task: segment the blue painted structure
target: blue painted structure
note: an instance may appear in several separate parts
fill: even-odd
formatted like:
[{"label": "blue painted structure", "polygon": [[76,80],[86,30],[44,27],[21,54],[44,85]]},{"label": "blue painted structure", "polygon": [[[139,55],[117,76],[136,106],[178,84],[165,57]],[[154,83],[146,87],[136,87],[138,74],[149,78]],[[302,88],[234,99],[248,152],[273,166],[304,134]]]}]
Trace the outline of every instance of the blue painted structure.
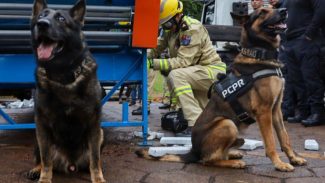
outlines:
[{"label": "blue painted structure", "polygon": [[[115,45],[115,49],[106,49],[96,52],[97,51],[92,51],[98,65],[98,69],[97,73],[101,84],[114,84],[114,86],[106,96],[102,100],[102,105],[106,104],[116,90],[120,87],[123,82],[130,81],[134,82],[135,81],[139,82],[143,85],[142,90],[142,110],[143,115],[141,121],[129,121],[128,116],[128,106],[126,102],[122,106],[122,121],[101,121],[102,127],[122,127],[137,126],[142,127],[143,137],[142,145],[148,145],[146,138],[148,133],[147,98],[147,74],[146,49],[139,49],[128,46]],[[0,53],[0,88],[31,88],[35,86],[35,82],[34,71],[36,66],[34,55],[31,53]],[[5,124],[0,124],[0,130],[29,129],[35,128],[35,122],[17,123],[0,108],[0,115],[8,122]],[[87,3],[97,5],[104,5],[105,0],[88,0]],[[7,2],[14,3],[32,3],[33,0],[7,0]],[[68,0],[48,0],[49,3],[54,2],[56,3],[61,2],[64,4],[74,3],[74,1]],[[121,5],[129,5],[135,2],[131,0],[120,0]],[[15,24],[17,20],[9,22],[9,26]],[[4,22],[0,20],[0,26],[5,23],[8,24],[8,21]]]}]

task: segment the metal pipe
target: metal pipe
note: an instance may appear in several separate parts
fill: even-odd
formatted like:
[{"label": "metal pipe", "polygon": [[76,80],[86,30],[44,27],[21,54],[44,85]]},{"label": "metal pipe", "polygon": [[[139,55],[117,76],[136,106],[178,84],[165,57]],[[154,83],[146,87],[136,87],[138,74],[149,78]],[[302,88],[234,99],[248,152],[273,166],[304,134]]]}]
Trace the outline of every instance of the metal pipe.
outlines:
[{"label": "metal pipe", "polygon": [[[12,46],[0,45],[0,54],[6,53],[4,54],[17,53],[31,53],[32,51],[32,47],[29,45],[24,45],[26,46],[20,45]],[[92,51],[103,51],[107,52],[107,50],[114,50],[123,48],[123,45],[128,45],[127,42],[123,42],[117,43],[115,41],[115,44],[97,45],[91,45],[87,47]]]},{"label": "metal pipe", "polygon": [[[126,21],[130,21],[130,17],[115,18],[105,17],[85,17],[86,22],[87,21],[91,21],[106,22],[111,22]],[[30,20],[31,16],[23,15],[1,15],[0,13],[0,19],[26,19]]]},{"label": "metal pipe", "polygon": [[[87,5],[87,11],[108,11],[112,12],[125,11],[131,11],[132,9],[132,7],[125,6],[101,6],[91,5]],[[0,9],[12,9],[23,10],[27,9],[32,10],[33,4],[14,3],[0,3]],[[72,8],[72,5],[65,5],[49,4],[48,6],[49,8],[58,9],[68,9]]]},{"label": "metal pipe", "polygon": [[[132,34],[129,32],[118,32],[100,31],[84,31],[85,36],[88,37],[86,36],[100,37],[100,38],[108,36],[129,36]],[[0,30],[0,36],[30,36],[31,32],[26,30]]]},{"label": "metal pipe", "polygon": [[[131,13],[129,12],[102,12],[98,11],[100,12],[90,12],[86,14],[86,17],[111,17],[118,18],[131,18]],[[20,16],[23,18],[28,17],[29,19],[32,15],[32,13],[30,12],[21,11],[17,10],[0,10],[0,15],[6,18],[8,18],[4,16]]]},{"label": "metal pipe", "polygon": [[[130,12],[87,12],[86,18],[87,17],[114,17],[121,18],[126,17],[130,18],[131,14]],[[25,15],[26,16],[31,17],[31,13],[30,11],[18,10],[20,11],[14,10],[1,10],[0,8],[0,14],[1,16],[18,15],[23,17],[23,19]]]}]

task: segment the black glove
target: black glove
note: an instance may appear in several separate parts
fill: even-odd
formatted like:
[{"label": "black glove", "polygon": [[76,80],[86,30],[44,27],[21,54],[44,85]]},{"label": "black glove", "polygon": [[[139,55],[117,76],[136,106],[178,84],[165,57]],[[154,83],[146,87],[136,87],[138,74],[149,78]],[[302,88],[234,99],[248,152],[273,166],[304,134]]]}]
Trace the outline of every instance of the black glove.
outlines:
[{"label": "black glove", "polygon": [[160,71],[161,75],[162,75],[166,77],[168,77],[170,70],[162,70]]}]

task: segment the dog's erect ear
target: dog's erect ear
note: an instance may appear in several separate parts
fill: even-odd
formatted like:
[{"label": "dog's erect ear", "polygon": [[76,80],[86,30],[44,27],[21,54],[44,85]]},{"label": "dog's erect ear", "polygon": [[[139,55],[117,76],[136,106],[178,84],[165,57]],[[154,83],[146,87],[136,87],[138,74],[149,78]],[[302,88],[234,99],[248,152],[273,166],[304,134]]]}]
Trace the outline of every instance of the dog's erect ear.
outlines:
[{"label": "dog's erect ear", "polygon": [[71,17],[76,21],[79,21],[81,24],[82,26],[84,23],[84,19],[86,11],[86,5],[85,0],[79,0],[70,10],[69,12]]},{"label": "dog's erect ear", "polygon": [[234,12],[230,12],[232,18],[236,21],[241,25],[245,24],[249,19],[250,16],[246,14],[242,15],[233,13]]},{"label": "dog's erect ear", "polygon": [[32,13],[32,19],[35,19],[43,9],[47,8],[47,4],[46,0],[34,0],[33,8]]},{"label": "dog's erect ear", "polygon": [[268,9],[262,8],[261,8],[259,13],[258,14],[259,17],[263,17],[270,11]]}]

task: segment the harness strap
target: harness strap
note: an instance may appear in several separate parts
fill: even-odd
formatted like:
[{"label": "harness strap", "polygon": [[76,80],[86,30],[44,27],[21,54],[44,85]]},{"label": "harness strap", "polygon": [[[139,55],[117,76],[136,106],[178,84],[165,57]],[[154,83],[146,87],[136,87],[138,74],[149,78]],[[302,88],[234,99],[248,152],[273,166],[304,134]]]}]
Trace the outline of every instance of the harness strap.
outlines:
[{"label": "harness strap", "polygon": [[233,100],[228,101],[230,105],[235,113],[237,117],[238,121],[239,119],[240,124],[241,122],[246,124],[249,125],[253,123],[255,123],[255,119],[254,119],[244,110],[242,106],[238,101],[237,99]]},{"label": "harness strap", "polygon": [[[237,117],[238,121],[246,124],[249,125],[255,122],[255,118],[254,120],[246,111],[239,102],[238,100],[239,94],[243,94],[250,89],[252,85],[256,80],[267,77],[272,76],[277,76],[282,77],[282,73],[280,69],[279,68],[275,69],[266,69],[260,70],[256,72],[249,76],[242,76],[242,78],[244,77],[249,78],[247,84],[246,82],[246,87],[241,88],[244,90],[235,92],[237,93],[227,98],[224,100],[228,101],[232,109],[235,113]],[[214,86],[215,90],[218,91],[218,86]],[[213,85],[217,85],[216,83]],[[221,97],[220,93],[218,93]]]},{"label": "harness strap", "polygon": [[261,78],[274,75],[281,77],[283,76],[283,75],[280,69],[278,68],[276,69],[266,69],[258,71],[252,74],[252,78],[255,80],[259,78]]},{"label": "harness strap", "polygon": [[[242,106],[238,101],[236,97],[234,100],[229,101],[239,121],[249,125],[255,122],[255,118],[254,120],[243,108]],[[256,72],[252,74],[252,79],[254,79],[250,82],[254,82],[258,79],[259,79],[271,76],[277,76],[282,77],[283,75],[280,69],[278,68],[276,69],[264,69]]]}]

